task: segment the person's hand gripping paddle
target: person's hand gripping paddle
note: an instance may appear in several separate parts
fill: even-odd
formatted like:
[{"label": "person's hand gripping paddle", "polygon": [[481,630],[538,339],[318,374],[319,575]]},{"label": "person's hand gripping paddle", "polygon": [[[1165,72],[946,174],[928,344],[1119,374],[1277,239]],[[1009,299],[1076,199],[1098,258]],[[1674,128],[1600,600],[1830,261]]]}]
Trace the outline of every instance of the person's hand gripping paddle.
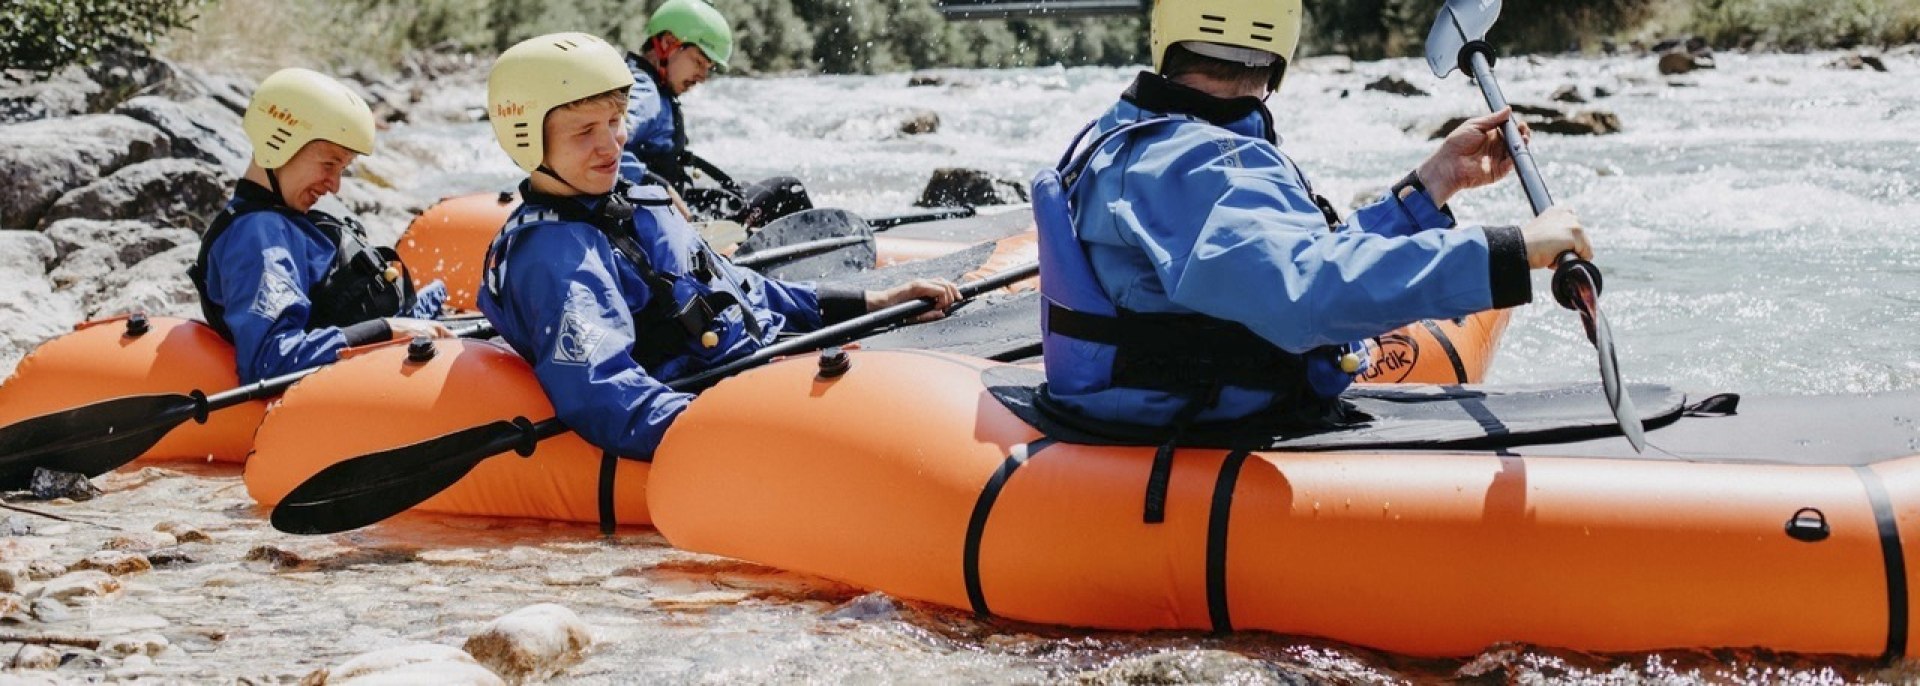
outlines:
[{"label": "person's hand gripping paddle", "polygon": [[[1636,452],[1643,451],[1646,444],[1643,425],[1621,381],[1612,334],[1598,304],[1602,280],[1598,268],[1569,251],[1560,256],[1552,280],[1552,291],[1558,303],[1579,313],[1587,335],[1598,353],[1603,392],[1622,431]],[[1444,78],[1457,68],[1473,76],[1491,110],[1496,112],[1508,106],[1493,73],[1494,50],[1483,38],[1498,18],[1502,0],[1447,0],[1427,37],[1426,56],[1435,76]],[[1554,204],[1514,119],[1510,116],[1502,126],[1502,135],[1535,215],[1545,212]]]}]

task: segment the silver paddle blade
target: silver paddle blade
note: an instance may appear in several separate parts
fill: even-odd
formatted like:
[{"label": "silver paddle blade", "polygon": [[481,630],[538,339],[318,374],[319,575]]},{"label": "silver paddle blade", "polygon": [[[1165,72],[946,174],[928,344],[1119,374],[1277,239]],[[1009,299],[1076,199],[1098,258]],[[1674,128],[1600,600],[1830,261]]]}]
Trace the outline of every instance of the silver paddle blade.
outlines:
[{"label": "silver paddle blade", "polygon": [[1501,9],[1501,0],[1449,0],[1442,9],[1427,37],[1426,56],[1429,65],[1436,77],[1444,78],[1458,67],[1460,50],[1466,43],[1482,39],[1498,19]]}]

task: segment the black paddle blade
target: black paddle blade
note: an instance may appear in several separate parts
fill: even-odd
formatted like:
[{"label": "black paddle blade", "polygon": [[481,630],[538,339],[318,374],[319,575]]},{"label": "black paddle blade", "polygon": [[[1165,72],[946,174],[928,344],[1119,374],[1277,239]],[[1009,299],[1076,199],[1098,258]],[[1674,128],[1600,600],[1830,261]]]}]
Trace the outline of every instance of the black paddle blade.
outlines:
[{"label": "black paddle blade", "polygon": [[323,469],[289,492],[271,512],[271,526],[283,532],[295,534],[332,534],[374,524],[424,502],[455,483],[489,457],[524,446],[531,454],[530,423],[520,419],[513,421],[496,421],[413,444],[345,460]]},{"label": "black paddle blade", "polygon": [[1635,452],[1643,452],[1646,445],[1643,424],[1630,396],[1625,393],[1617,362],[1617,356],[1610,327],[1598,305],[1599,284],[1594,277],[1598,270],[1583,260],[1563,258],[1553,277],[1553,290],[1562,303],[1580,314],[1583,326],[1598,355],[1603,391],[1610,409]]},{"label": "black paddle blade", "polygon": [[861,237],[866,239],[823,252],[813,253],[758,266],[756,270],[768,276],[785,280],[814,280],[861,272],[872,268],[877,260],[877,251],[872,236],[874,231],[860,218],[844,209],[816,208],[785,216],[759,229],[743,242],[734,254],[737,259],[762,251],[832,238]]},{"label": "black paddle blade", "polygon": [[22,489],[35,468],[81,473],[89,477],[101,475],[138,458],[173,429],[193,417],[200,401],[193,397],[179,394],[150,394],[117,398],[36,417],[0,429],[0,489]]},{"label": "black paddle blade", "polygon": [[1449,0],[1442,9],[1427,37],[1426,56],[1429,65],[1436,77],[1444,78],[1460,65],[1460,49],[1470,42],[1483,39],[1497,20],[1501,10],[1501,0]]}]

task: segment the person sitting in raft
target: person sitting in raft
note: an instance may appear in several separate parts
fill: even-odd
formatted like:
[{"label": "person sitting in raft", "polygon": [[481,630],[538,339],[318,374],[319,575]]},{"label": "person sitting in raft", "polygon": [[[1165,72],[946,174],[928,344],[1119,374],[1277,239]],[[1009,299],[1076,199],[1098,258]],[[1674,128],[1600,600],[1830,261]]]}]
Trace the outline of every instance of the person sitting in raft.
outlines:
[{"label": "person sitting in raft", "polygon": [[617,50],[597,37],[578,32],[540,36],[513,46],[497,58],[488,79],[488,106],[497,141],[530,177],[519,186],[523,201],[490,246],[479,305],[503,339],[530,363],[561,420],[594,446],[626,457],[649,459],[670,424],[695,396],[671,389],[663,382],[747,356],[786,332],[804,332],[911,299],[932,298],[937,308],[922,319],[937,319],[958,300],[958,288],[943,281],[919,280],[887,290],[866,292],[774,280],[734,265],[712,250],[673,206],[666,186],[633,184],[619,177],[619,161],[627,136],[624,108],[633,79]]},{"label": "person sitting in raft", "polygon": [[[697,221],[727,219],[748,227],[761,226],[777,218],[814,207],[801,181],[788,175],[766,179],[740,188],[728,174],[689,151],[685,120],[678,98],[706,80],[715,68],[725,68],[733,53],[734,43],[731,27],[719,11],[703,0],[667,0],[650,15],[645,27],[646,39],[639,53],[627,53],[626,62],[635,81],[627,105],[630,132],[621,163],[621,176],[639,185],[650,172],[664,180],[687,201]],[[720,184],[720,188],[695,186],[689,167],[701,171]]]},{"label": "person sitting in raft", "polygon": [[345,85],[310,70],[291,68],[278,71],[259,84],[243,118],[243,129],[253,148],[252,158],[231,199],[203,234],[200,253],[188,272],[198,292],[206,322],[235,346],[237,374],[244,384],[333,362],[343,348],[396,338],[448,335],[446,327],[425,319],[438,315],[447,293],[439,280],[417,291],[391,248],[369,246],[360,223],[311,209],[323,197],[339,190],[341,175],[356,157],[372,153],[375,131],[374,116],[365,102]]},{"label": "person sitting in raft", "polygon": [[1508,110],[1469,120],[1449,134],[1434,154],[1392,187],[1389,195],[1343,221],[1280,146],[1266,99],[1278,88],[1300,37],[1301,0],[1159,0],[1151,13],[1151,42],[1156,72],[1142,72],[1111,108],[1076,138],[1052,183],[1050,170],[1035,179],[1035,204],[1042,244],[1044,403],[1071,416],[1160,428],[1243,419],[1267,410],[1293,417],[1328,418],[1367,354],[1360,341],[1425,318],[1448,318],[1526,303],[1532,298],[1528,269],[1547,268],[1567,250],[1589,258],[1592,250],[1573,211],[1557,206],[1520,227],[1458,227],[1446,204],[1458,191],[1494,183],[1513,168],[1499,130]]}]

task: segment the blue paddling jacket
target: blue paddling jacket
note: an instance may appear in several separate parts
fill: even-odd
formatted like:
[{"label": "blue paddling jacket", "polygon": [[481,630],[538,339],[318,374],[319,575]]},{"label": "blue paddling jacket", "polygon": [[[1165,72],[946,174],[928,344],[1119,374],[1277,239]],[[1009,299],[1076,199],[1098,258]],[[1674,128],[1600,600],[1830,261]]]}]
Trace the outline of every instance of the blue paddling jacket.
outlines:
[{"label": "blue paddling jacket", "polygon": [[244,384],[334,362],[343,348],[385,340],[391,336],[385,317],[431,318],[439,314],[446,297],[445,286],[437,280],[416,292],[403,268],[401,281],[386,280],[387,264],[399,261],[390,248],[368,246],[360,225],[318,211],[298,212],[287,206],[277,193],[244,178],[237,185],[234,197],[203,234],[201,252],[188,272],[197,288],[206,322],[235,346],[237,375]]},{"label": "blue paddling jacket", "polygon": [[865,312],[863,292],[786,282],[764,277],[718,256],[675,210],[664,187],[622,183],[609,196],[550,196],[521,183],[524,200],[489,249],[486,281],[477,303],[503,339],[531,364],[559,419],[596,447],[623,456],[649,460],[669,425],[695,396],[668,388],[665,382],[750,355],[786,332],[803,332]]},{"label": "blue paddling jacket", "polygon": [[647,172],[655,173],[678,189],[691,182],[683,158],[688,142],[683,117],[677,100],[660,82],[662,77],[638,55],[629,52],[626,62],[635,81],[628,94],[627,122],[630,127],[629,138],[621,157],[620,172],[623,178],[635,184],[645,184]]},{"label": "blue paddling jacket", "polygon": [[[1342,224],[1295,164],[1278,149],[1270,115],[1258,98],[1217,99],[1152,73],[1142,73],[1113,107],[1077,138],[1057,170],[1043,171],[1035,180],[1035,209],[1041,237],[1047,399],[1060,408],[1099,420],[1154,426],[1239,419],[1283,404],[1334,397],[1353,380],[1339,357],[1349,351],[1365,355],[1358,342],[1425,318],[1450,318],[1531,300],[1524,243],[1516,226],[1453,230],[1453,217],[1416,187],[1362,208]],[[1093,144],[1074,154],[1090,131]]]}]

